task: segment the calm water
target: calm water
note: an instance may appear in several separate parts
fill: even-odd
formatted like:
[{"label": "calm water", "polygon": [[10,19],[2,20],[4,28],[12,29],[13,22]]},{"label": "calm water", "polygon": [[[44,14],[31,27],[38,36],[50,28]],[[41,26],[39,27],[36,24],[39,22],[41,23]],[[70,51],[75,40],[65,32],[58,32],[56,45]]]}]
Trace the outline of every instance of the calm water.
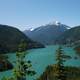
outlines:
[{"label": "calm water", "polygon": [[[38,73],[33,77],[27,76],[27,80],[34,80],[41,75],[47,66],[51,64],[55,64],[56,60],[55,62],[55,52],[58,47],[59,46],[48,46],[45,48],[37,49],[33,49],[26,52],[30,54],[27,54],[26,56],[26,60],[30,60],[31,61],[33,66],[31,67]],[[63,47],[64,53],[71,56],[72,58],[71,59],[67,59],[67,62],[66,60],[65,65],[72,66],[76,66],[80,67],[80,59],[79,58],[77,59],[74,58],[78,56],[76,55],[74,50],[72,48],[68,47]],[[8,76],[12,75],[11,72],[12,71],[4,71],[6,72],[1,72],[0,75],[0,79],[4,76]],[[9,58],[11,62],[12,62],[16,60],[15,55],[16,54],[9,54]]]}]

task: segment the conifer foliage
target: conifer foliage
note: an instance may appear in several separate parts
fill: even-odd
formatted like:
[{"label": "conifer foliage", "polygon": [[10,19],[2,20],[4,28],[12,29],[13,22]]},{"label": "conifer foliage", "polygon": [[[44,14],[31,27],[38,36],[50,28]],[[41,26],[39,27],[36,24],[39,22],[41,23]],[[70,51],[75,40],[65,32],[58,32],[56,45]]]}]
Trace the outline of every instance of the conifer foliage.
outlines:
[{"label": "conifer foliage", "polygon": [[55,66],[56,71],[55,74],[56,80],[66,80],[66,74],[64,66],[64,63],[66,59],[63,57],[67,55],[64,55],[63,51],[61,47],[59,47],[56,52],[56,62],[57,62]]},{"label": "conifer foliage", "polygon": [[26,45],[24,41],[23,40],[19,46],[18,52],[16,52],[16,64],[13,70],[13,75],[14,73],[13,77],[7,78],[4,77],[2,80],[27,80],[26,77],[26,75],[31,75],[31,76],[35,74],[36,72],[33,70],[31,70],[32,64],[31,66],[31,61],[26,61],[25,59],[25,55],[27,55],[25,50],[27,46]]}]

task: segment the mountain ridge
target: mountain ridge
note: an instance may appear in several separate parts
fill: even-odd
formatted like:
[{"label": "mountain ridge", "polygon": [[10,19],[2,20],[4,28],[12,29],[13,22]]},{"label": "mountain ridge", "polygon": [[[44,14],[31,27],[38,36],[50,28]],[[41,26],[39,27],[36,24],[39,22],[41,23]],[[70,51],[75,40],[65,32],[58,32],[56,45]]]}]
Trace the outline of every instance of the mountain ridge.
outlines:
[{"label": "mountain ridge", "polygon": [[27,46],[26,49],[37,48],[44,47],[42,44],[35,42],[30,39],[26,36],[25,35],[24,33],[23,33],[19,30],[18,29],[11,26],[5,25],[0,24],[0,52],[4,52],[2,53],[7,52],[13,52],[17,50],[18,48],[19,43],[20,45],[21,40],[24,40]]},{"label": "mountain ridge", "polygon": [[[60,44],[73,44],[71,45],[76,44],[77,44],[80,43],[80,35],[79,37],[80,33],[80,26],[76,26],[66,31],[55,40],[55,43]],[[79,43],[77,43],[77,42],[78,42]]]},{"label": "mountain ridge", "polygon": [[24,31],[24,35],[25,34],[31,39],[34,41],[40,42],[41,43],[45,45],[50,45],[54,44],[54,39],[56,38],[69,28],[69,26],[62,24],[59,22],[55,23],[56,24],[52,23],[54,24],[50,23],[46,25],[41,26],[32,30],[33,31],[28,30]]}]

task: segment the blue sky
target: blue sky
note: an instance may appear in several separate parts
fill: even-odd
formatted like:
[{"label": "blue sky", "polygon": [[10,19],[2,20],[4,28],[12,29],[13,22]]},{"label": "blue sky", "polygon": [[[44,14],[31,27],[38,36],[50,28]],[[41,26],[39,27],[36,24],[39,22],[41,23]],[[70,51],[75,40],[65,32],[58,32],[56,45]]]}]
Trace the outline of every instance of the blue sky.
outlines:
[{"label": "blue sky", "polygon": [[41,25],[48,24],[46,23],[52,22],[56,20],[62,22],[64,24],[66,24],[70,26],[80,25],[80,0],[0,0],[0,24],[5,24],[17,27],[18,29],[23,30],[27,29],[31,27],[35,28],[36,27],[40,26]]}]

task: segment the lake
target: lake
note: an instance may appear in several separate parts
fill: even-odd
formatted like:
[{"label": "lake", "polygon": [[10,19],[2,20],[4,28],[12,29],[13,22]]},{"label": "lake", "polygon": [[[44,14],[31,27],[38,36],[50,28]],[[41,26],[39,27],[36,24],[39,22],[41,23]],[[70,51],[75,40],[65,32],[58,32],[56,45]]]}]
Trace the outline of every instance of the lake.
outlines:
[{"label": "lake", "polygon": [[[55,58],[55,53],[58,47],[59,46],[47,46],[46,48],[34,49],[29,50],[25,53],[29,53],[26,55],[26,60],[30,60],[31,61],[33,66],[31,67],[37,72],[36,75],[31,77],[32,76],[27,76],[27,80],[34,80],[40,76],[45,70],[45,69],[48,65],[55,64],[56,63]],[[66,65],[69,66],[73,66],[80,67],[80,59],[76,54],[73,48],[69,47],[63,47],[64,53],[72,57],[71,59],[67,59],[65,63],[65,67]],[[0,72],[0,79],[4,76],[8,76],[12,75],[11,70],[3,72]],[[12,62],[16,60],[15,54],[8,54],[10,62],[11,61]],[[78,59],[75,59],[75,57],[78,57]]]}]

